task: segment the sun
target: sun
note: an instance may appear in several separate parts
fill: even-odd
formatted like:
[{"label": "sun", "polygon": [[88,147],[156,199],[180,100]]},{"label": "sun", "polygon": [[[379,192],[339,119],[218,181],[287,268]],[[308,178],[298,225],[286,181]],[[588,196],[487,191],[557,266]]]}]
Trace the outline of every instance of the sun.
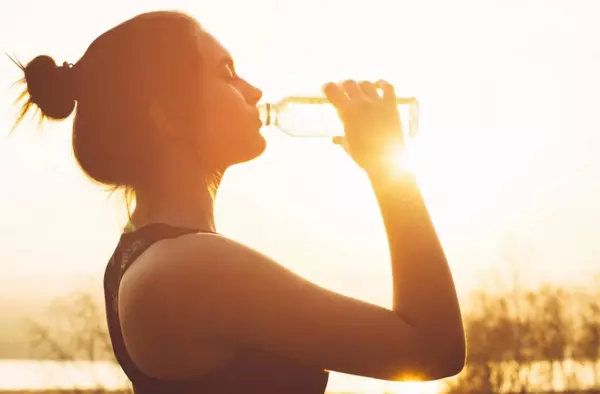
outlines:
[{"label": "sun", "polygon": [[406,173],[414,173],[416,169],[414,158],[416,154],[414,143],[414,141],[408,141],[404,147],[390,146],[389,151],[384,155],[386,158],[386,166],[390,176],[400,176]]}]

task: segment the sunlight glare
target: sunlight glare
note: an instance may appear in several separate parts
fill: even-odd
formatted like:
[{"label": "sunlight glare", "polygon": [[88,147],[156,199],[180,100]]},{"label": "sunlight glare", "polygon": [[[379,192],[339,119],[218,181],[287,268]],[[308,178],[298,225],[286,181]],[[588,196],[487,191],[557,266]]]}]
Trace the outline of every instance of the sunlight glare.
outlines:
[{"label": "sunlight glare", "polygon": [[412,158],[414,154],[412,148],[412,141],[409,141],[404,148],[400,148],[396,146],[390,146],[390,152],[386,156],[391,158],[388,164],[388,169],[391,175],[395,176],[399,176],[406,172],[414,172],[415,168],[414,164],[414,160]]},{"label": "sunlight glare", "polygon": [[401,394],[436,394],[441,391],[440,382],[405,382],[399,383],[395,382],[390,384],[386,386],[385,391],[386,393]]}]

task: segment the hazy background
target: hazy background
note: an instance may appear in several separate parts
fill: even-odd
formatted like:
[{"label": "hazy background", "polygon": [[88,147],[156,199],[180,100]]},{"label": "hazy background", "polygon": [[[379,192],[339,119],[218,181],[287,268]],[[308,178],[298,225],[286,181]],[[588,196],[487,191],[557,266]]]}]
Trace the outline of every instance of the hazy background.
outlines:
[{"label": "hazy background", "polygon": [[[510,281],[515,266],[522,282],[533,287],[542,281],[585,286],[600,268],[600,205],[600,119],[600,3],[593,0],[507,0],[497,1],[313,0],[125,1],[89,2],[39,1],[0,3],[0,49],[26,62],[40,54],[50,54],[59,62],[76,62],[94,38],[119,22],[146,10],[181,9],[192,14],[232,52],[240,74],[263,89],[266,101],[292,94],[317,93],[326,80],[386,78],[396,84],[398,94],[416,96],[421,102],[420,136],[414,145],[415,168],[434,221],[445,246],[461,296],[476,288],[494,289],[501,281]],[[8,138],[18,108],[11,105],[21,90],[10,85],[22,75],[7,58],[0,58],[0,317],[0,359],[25,357],[26,332],[21,329],[21,317],[37,315],[54,298],[80,289],[101,293],[101,276],[124,223],[122,204],[85,178],[74,162],[70,144],[71,120],[46,125],[40,133],[34,121],[26,121]],[[391,299],[388,251],[378,210],[365,177],[342,152],[326,140],[297,140],[283,136],[275,130],[265,130],[270,144],[265,155],[253,162],[230,170],[217,198],[218,231],[260,249],[302,275],[338,291],[389,307]]]}]

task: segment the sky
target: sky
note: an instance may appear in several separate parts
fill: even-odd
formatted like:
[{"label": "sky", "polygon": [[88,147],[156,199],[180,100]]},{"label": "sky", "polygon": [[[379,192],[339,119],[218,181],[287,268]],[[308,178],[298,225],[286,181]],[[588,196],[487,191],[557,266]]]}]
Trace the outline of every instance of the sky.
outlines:
[{"label": "sky", "polygon": [[[460,295],[496,282],[516,268],[528,286],[544,281],[583,286],[600,270],[600,206],[600,121],[596,115],[600,106],[600,4],[593,0],[459,0],[450,2],[442,0],[316,0],[124,1],[86,2],[40,1],[0,2],[0,49],[26,62],[40,54],[50,54],[59,62],[75,62],[99,33],[140,12],[159,9],[180,9],[193,15],[231,51],[240,74],[263,89],[268,102],[293,94],[315,94],[326,81],[385,78],[396,84],[397,95],[416,96],[420,103],[420,133],[411,145],[414,169],[453,270]],[[289,268],[328,288],[386,306],[391,306],[391,283],[387,245],[377,205],[365,176],[340,149],[323,139],[302,140],[286,137],[275,129],[266,129],[268,151],[253,162],[230,169],[218,194],[216,217],[218,231],[270,255]],[[12,103],[20,91],[10,85],[21,76],[10,60],[0,60],[0,257],[0,311],[18,312],[25,305],[36,305],[79,287],[101,292],[101,276],[124,223],[122,205],[84,177],[73,158],[71,147],[71,120],[47,124],[39,131],[34,121],[26,121],[9,137],[17,109]]]}]

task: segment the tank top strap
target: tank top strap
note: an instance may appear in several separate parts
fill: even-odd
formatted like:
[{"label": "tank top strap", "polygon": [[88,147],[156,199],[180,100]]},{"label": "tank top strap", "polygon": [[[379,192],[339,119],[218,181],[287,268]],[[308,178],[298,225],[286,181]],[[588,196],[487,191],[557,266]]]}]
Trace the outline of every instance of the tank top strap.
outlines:
[{"label": "tank top strap", "polygon": [[164,239],[173,239],[184,235],[205,232],[196,229],[181,227],[177,227],[161,223],[156,223],[147,225],[130,232],[126,232],[122,234],[117,250],[117,253],[113,256],[114,260],[120,260],[118,264],[122,275],[137,258],[147,249],[152,245],[157,242]]}]

